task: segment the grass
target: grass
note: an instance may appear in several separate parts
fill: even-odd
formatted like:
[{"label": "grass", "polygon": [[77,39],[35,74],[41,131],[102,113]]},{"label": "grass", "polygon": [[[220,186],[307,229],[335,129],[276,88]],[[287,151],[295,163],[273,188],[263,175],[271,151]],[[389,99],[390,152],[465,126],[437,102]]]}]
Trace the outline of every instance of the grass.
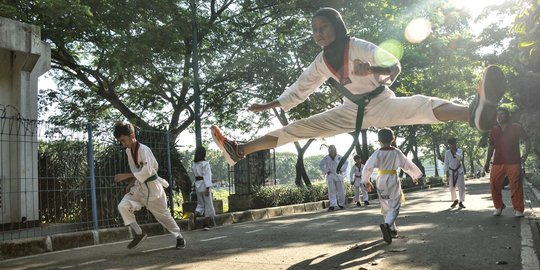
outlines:
[{"label": "grass", "polygon": [[[213,190],[212,188],[213,196],[214,200],[222,200],[223,202],[223,210],[224,212],[228,212],[229,208],[228,199],[229,193],[228,188],[214,188]],[[175,218],[180,218],[184,217],[184,212],[182,206],[182,205],[184,201],[181,194],[177,193],[178,194],[175,194],[173,199],[174,203],[174,214]]]}]

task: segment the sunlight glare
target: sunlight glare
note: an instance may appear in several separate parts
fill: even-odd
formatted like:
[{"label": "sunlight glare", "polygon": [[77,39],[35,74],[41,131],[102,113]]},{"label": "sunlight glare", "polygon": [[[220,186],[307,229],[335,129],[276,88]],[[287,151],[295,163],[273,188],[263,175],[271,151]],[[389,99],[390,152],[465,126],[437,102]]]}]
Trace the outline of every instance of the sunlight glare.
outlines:
[{"label": "sunlight glare", "polygon": [[432,32],[432,28],[431,24],[428,19],[422,18],[417,18],[410,21],[406,28],[404,35],[406,40],[412,43],[419,43],[426,39],[431,33]]},{"label": "sunlight glare", "polygon": [[502,4],[505,0],[449,0],[448,3],[451,7],[457,10],[464,10],[470,13],[471,14],[473,19],[475,19],[481,12],[485,7]]}]

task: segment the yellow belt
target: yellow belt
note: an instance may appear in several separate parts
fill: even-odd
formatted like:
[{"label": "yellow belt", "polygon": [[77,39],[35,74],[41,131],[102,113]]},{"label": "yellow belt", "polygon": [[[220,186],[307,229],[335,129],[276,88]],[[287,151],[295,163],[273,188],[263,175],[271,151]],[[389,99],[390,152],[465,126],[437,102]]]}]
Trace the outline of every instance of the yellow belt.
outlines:
[{"label": "yellow belt", "polygon": [[393,175],[397,174],[396,170],[378,170],[378,175]]}]

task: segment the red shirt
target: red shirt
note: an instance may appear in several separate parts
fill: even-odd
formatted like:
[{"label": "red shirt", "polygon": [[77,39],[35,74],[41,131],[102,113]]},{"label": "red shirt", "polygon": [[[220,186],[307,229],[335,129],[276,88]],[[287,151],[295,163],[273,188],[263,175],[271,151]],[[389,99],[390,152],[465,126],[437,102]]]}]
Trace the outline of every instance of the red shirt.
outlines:
[{"label": "red shirt", "polygon": [[494,146],[495,152],[494,157],[493,164],[521,164],[520,147],[519,149],[520,138],[524,140],[528,139],[528,137],[521,125],[517,123],[509,123],[504,130],[500,126],[496,126],[491,129],[490,134],[489,143]]}]

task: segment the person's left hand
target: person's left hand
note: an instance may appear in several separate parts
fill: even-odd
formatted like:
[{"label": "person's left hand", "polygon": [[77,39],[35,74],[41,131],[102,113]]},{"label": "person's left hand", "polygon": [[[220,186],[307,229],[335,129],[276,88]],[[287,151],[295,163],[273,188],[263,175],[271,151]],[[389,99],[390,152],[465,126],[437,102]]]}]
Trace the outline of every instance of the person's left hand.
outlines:
[{"label": "person's left hand", "polygon": [[204,192],[204,196],[208,197],[210,194],[209,189],[206,189]]}]

